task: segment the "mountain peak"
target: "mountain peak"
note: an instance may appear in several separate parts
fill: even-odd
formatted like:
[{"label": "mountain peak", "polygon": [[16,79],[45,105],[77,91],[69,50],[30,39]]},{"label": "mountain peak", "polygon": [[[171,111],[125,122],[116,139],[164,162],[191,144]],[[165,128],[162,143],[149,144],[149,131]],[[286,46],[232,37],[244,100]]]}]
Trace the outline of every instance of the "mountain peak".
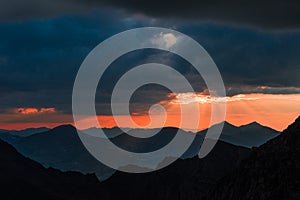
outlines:
[{"label": "mountain peak", "polygon": [[295,121],[294,123],[300,124],[300,115]]},{"label": "mountain peak", "polygon": [[296,131],[300,132],[300,115],[297,119],[284,130],[283,133],[286,132],[291,131],[291,130],[295,132],[295,131],[298,132]]},{"label": "mountain peak", "polygon": [[236,126],[232,124],[227,121],[224,121],[224,126],[231,126],[236,127]]},{"label": "mountain peak", "polygon": [[69,124],[63,124],[65,125],[61,125],[54,128],[51,130],[62,129],[76,129],[73,125]]},{"label": "mountain peak", "polygon": [[261,124],[256,121],[252,121],[254,122],[249,123],[249,125],[260,125],[261,127]]},{"label": "mountain peak", "polygon": [[205,199],[211,199],[209,200],[217,199],[219,200],[226,199],[299,199],[300,194],[299,187],[294,187],[299,185],[299,179],[300,175],[299,170],[299,164],[300,160],[299,158],[300,150],[299,146],[300,142],[300,118],[297,118],[294,123],[289,126],[283,133],[277,136],[261,146],[253,150],[250,156],[242,162],[237,170],[233,173],[228,175],[219,181],[208,193]]},{"label": "mountain peak", "polygon": [[256,121],[252,121],[254,122],[251,122],[247,124],[241,126],[241,127],[246,126],[264,126],[262,125]]}]

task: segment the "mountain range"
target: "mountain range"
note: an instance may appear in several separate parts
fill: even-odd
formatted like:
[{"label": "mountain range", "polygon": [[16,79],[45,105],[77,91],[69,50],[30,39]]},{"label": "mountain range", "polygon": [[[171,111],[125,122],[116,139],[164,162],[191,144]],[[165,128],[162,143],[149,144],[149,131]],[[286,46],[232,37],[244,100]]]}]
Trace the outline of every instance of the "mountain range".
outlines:
[{"label": "mountain range", "polygon": [[63,172],[50,168],[46,169],[36,162],[24,157],[20,154],[11,146],[2,141],[0,144],[0,169],[0,181],[1,195],[8,199],[17,199],[21,198],[36,199],[131,199],[175,199],[182,192],[180,188],[188,188],[190,183],[196,184],[186,192],[182,197],[189,195],[193,196],[195,194],[202,196],[207,189],[219,179],[236,168],[241,160],[248,156],[250,150],[246,148],[233,145],[219,141],[216,146],[209,156],[201,160],[197,157],[186,159],[179,159],[169,166],[161,170],[149,173],[141,174],[130,174],[122,172],[117,172],[112,176],[101,183],[92,175],[84,175],[74,172]]},{"label": "mountain range", "polygon": [[[259,147],[249,148],[235,145],[222,141],[218,141],[215,147],[209,155],[202,159],[196,157],[183,159],[179,159],[167,167],[154,172],[141,174],[131,174],[118,171],[109,178],[101,183],[92,175],[85,175],[75,172],[61,172],[52,168],[46,169],[41,165],[34,161],[24,157],[8,144],[0,141],[0,182],[1,194],[4,199],[17,199],[21,198],[38,199],[143,199],[191,199],[288,199],[299,199],[300,161],[299,153],[300,135],[300,117],[282,133]],[[75,128],[70,126],[63,126],[63,128]]]},{"label": "mountain range", "polygon": [[40,127],[38,128],[29,128],[21,130],[10,130],[0,129],[0,133],[3,134],[7,134],[21,137],[25,137],[39,133],[40,133],[50,130],[49,128],[45,127]]},{"label": "mountain range", "polygon": [[77,131],[74,126],[68,125],[63,125],[47,131],[45,132],[34,134],[30,136],[26,137],[20,137],[13,135],[12,137],[8,137],[6,133],[2,139],[15,147],[21,154],[38,162],[45,167],[52,167],[64,171],[77,171],[85,174],[88,173],[95,173],[101,181],[113,174],[115,170],[114,170],[104,165],[95,159],[86,149],[83,145],[77,133]]},{"label": "mountain range", "polygon": [[38,200],[42,199],[49,200],[63,200],[72,199],[76,200],[83,199],[99,199],[100,195],[98,189],[100,184],[95,175],[83,175],[77,172],[62,172],[52,168],[46,169],[38,163],[21,155],[10,145],[0,140],[0,191],[1,199],[9,200],[24,199]]},{"label": "mountain range", "polygon": [[206,199],[212,200],[216,199],[220,200],[227,199],[237,200],[244,199],[246,200],[255,199],[265,200],[274,199],[300,200],[300,116],[296,121],[285,130],[281,135],[254,149],[248,158],[244,160],[238,168],[219,181],[208,193]]},{"label": "mountain range", "polygon": [[[76,128],[70,125],[63,125],[58,127],[41,132],[45,128],[35,129],[29,129],[24,133],[21,131],[8,131],[0,134],[0,138],[12,145],[23,155],[36,161],[47,167],[52,167],[64,171],[77,171],[83,173],[95,173],[101,181],[106,179],[112,175],[115,171],[96,160],[86,149],[83,145],[79,137]],[[170,127],[163,128],[159,133],[147,139],[132,137],[123,133],[121,129],[116,127],[109,129],[103,129],[106,134],[115,145],[132,152],[146,152],[153,151],[162,147],[171,141],[179,129]],[[223,131],[219,139],[228,143],[249,148],[263,143],[279,134],[277,131],[254,123],[240,127],[235,126],[225,122]],[[198,155],[199,151],[207,130],[198,133],[189,149],[180,157],[183,159],[192,158]],[[133,129],[134,134],[148,135],[157,129]],[[90,134],[96,134],[98,130],[96,128],[86,129]],[[195,134],[181,130],[185,134]]]}]

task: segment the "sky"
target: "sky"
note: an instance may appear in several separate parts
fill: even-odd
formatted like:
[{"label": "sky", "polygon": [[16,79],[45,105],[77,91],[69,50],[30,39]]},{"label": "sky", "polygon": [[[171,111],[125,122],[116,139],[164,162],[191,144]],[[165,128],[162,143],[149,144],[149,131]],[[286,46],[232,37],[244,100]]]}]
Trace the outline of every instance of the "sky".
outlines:
[{"label": "sky", "polygon": [[[2,0],[0,7],[0,129],[20,129],[43,126],[52,127],[62,124],[73,123],[72,110],[72,91],[75,78],[82,62],[92,49],[107,38],[120,32],[134,28],[151,26],[169,28],[186,34],[201,44],[211,56],[218,67],[224,81],[227,97],[220,100],[227,104],[226,120],[235,125],[243,125],[254,121],[281,131],[287,127],[300,113],[300,56],[300,16],[299,11],[300,3],[275,0],[262,3],[257,0],[241,4],[237,1],[212,1],[208,4],[203,1],[189,0],[184,1],[174,0],[159,1],[115,0],[110,1],[82,0],[30,0],[26,1],[16,0]],[[172,67],[185,76],[197,93],[193,94],[185,92],[174,93],[163,87],[156,85],[147,85],[137,90],[132,97],[130,108],[133,120],[141,127],[158,127],[163,115],[160,110],[152,110],[152,124],[148,115],[149,108],[154,104],[161,104],[166,110],[167,117],[164,126],[178,126],[180,119],[180,105],[191,109],[195,103],[200,108],[201,122],[198,128],[203,129],[209,126],[211,104],[214,100],[210,96],[201,77],[187,61],[169,52],[150,49],[131,52],[120,57],[111,64],[100,81],[96,96],[96,107],[99,123],[104,127],[112,127],[117,125],[110,109],[110,98],[115,84],[122,75],[135,66],[155,61]],[[128,116],[116,116],[123,127],[129,126]],[[90,124],[87,116],[84,128],[88,128]],[[192,111],[190,117],[195,118]],[[191,127],[182,127],[188,130]],[[185,101],[180,103],[179,99]]]}]

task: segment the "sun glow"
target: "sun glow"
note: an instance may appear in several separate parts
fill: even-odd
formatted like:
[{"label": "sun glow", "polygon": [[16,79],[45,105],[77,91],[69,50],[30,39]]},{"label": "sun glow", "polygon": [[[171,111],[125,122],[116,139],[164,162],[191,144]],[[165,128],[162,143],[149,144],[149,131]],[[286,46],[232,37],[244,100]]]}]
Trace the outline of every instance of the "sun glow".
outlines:
[{"label": "sun glow", "polygon": [[[287,127],[296,118],[300,115],[300,94],[240,94],[232,96],[222,97],[215,97],[202,93],[169,93],[169,100],[165,100],[158,102],[165,110],[166,117],[163,126],[167,126],[180,127],[181,117],[181,107],[188,111],[188,118],[192,121],[197,117],[193,109],[195,104],[199,106],[200,112],[200,121],[198,130],[204,129],[210,126],[211,110],[211,106],[213,102],[217,102],[226,103],[227,110],[226,115],[226,121],[238,126],[256,121],[261,124],[275,129],[281,131]],[[1,119],[0,128],[19,129],[42,126],[53,127],[62,124],[68,123],[73,124],[73,119],[72,114],[61,113],[54,108],[36,108],[29,107],[25,108],[16,108],[11,110],[7,113],[0,114]],[[153,112],[151,115],[153,124],[147,112],[142,111],[131,116],[112,116],[102,115],[97,116],[100,127],[113,127],[118,125],[123,127],[134,128],[156,128],[161,125],[160,121],[163,119],[161,112]],[[81,129],[88,128],[96,125],[91,122],[91,116],[86,116],[83,120]],[[132,124],[127,122],[129,117],[135,122],[136,126],[131,126]],[[187,123],[187,127],[181,127],[186,130],[196,131],[191,129]],[[115,123],[117,118],[119,124]]]}]

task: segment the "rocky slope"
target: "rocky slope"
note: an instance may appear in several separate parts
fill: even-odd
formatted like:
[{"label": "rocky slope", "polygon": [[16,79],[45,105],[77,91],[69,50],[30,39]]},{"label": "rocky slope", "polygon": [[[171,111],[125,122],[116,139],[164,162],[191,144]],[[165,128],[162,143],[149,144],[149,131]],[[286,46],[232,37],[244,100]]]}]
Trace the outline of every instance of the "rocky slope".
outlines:
[{"label": "rocky slope", "polygon": [[279,136],[275,138],[258,148],[254,149],[249,158],[242,162],[237,171],[223,179],[208,193],[207,198],[211,200],[218,199],[218,200],[227,199],[237,200],[244,199],[242,200],[253,199],[257,200],[282,199],[300,199],[300,117]]},{"label": "rocky slope", "polygon": [[84,175],[74,172],[63,172],[53,169],[46,169],[41,165],[32,160],[24,157],[20,154],[11,146],[0,140],[0,198],[6,200],[25,199],[38,200],[42,199],[47,200],[59,200],[72,199],[76,200],[83,199],[98,199],[102,196],[99,190],[100,184],[95,175]]},{"label": "rocky slope", "polygon": [[154,172],[142,174],[130,174],[121,172],[117,172],[110,178],[101,183],[101,190],[104,191],[102,196],[109,200],[118,199],[142,199],[146,200],[161,199],[170,199],[174,200],[181,199],[187,199],[191,200],[196,199],[200,199],[216,182],[227,174],[233,171],[243,159],[249,155],[250,150],[246,148],[232,145],[224,142],[219,141],[211,153],[203,159],[199,159],[198,157],[182,160],[180,159],[169,166],[160,170]]}]

